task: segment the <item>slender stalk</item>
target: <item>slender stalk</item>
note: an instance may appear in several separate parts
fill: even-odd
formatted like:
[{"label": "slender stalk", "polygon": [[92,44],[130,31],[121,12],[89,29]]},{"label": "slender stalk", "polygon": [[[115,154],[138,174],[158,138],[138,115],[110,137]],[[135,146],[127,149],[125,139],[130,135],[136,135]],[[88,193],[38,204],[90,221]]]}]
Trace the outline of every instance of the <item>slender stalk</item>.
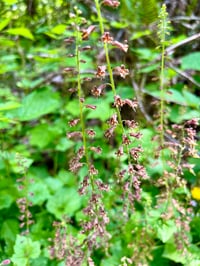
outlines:
[{"label": "slender stalk", "polygon": [[[76,53],[75,51],[76,57],[77,76],[77,86],[79,103],[80,117],[81,126],[83,143],[84,150],[86,162],[89,171],[89,169],[90,165],[88,153],[87,141],[85,129],[85,124],[83,110],[83,103],[82,99],[83,97],[82,92],[81,81],[81,77],[80,70],[81,72],[80,61],[80,49],[81,37],[80,33],[78,29],[76,29]],[[94,191],[94,179],[93,175],[90,175],[90,179],[92,188]]]},{"label": "slender stalk", "polygon": [[162,149],[164,146],[164,74],[165,58],[165,48],[164,41],[162,45],[161,56],[161,65],[160,82],[161,97],[160,108],[160,119],[161,135],[160,134],[161,141],[161,145]]},{"label": "slender stalk", "polygon": [[[104,48],[106,59],[107,66],[110,79],[111,86],[112,90],[114,96],[116,96],[116,89],[114,80],[113,73],[110,60],[109,53],[108,44],[106,43],[104,43]],[[104,28],[103,19],[101,14],[100,3],[99,5],[99,0],[95,0],[96,8],[97,9],[98,19],[100,27],[101,35],[105,34],[104,33]],[[118,107],[116,107],[117,114],[122,133],[124,133],[124,130],[121,116],[120,111]]]}]

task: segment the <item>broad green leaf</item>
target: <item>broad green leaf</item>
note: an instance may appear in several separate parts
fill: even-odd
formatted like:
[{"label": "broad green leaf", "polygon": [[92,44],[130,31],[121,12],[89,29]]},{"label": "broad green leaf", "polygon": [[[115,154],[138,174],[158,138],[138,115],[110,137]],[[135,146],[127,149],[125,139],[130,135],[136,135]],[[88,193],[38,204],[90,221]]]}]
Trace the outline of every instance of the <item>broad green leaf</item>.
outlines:
[{"label": "broad green leaf", "polygon": [[28,134],[28,135],[30,138],[30,143],[31,145],[39,147],[41,149],[45,147],[50,143],[57,139],[59,134],[60,134],[59,130],[60,129],[56,127],[52,125],[53,126],[46,124],[40,124],[31,130]]},{"label": "broad green leaf", "polygon": [[140,59],[146,60],[148,61],[153,60],[160,54],[154,51],[156,50],[154,50],[147,48],[137,48],[135,49],[131,49],[133,52],[137,54]]},{"label": "broad green leaf", "polygon": [[173,235],[177,230],[175,223],[171,220],[169,220],[164,223],[165,224],[159,225],[157,227],[157,237],[164,243],[166,243]]},{"label": "broad green leaf", "polygon": [[[40,266],[38,265],[44,266],[48,266],[49,264],[48,258],[46,257],[40,256],[40,257],[31,261],[31,266]],[[63,266],[65,266],[64,264]]]},{"label": "broad green leaf", "polygon": [[6,32],[9,34],[14,35],[18,35],[26,38],[32,40],[34,40],[34,36],[33,35],[29,29],[24,27],[21,27],[17,28],[12,28],[7,30]]},{"label": "broad green leaf", "polygon": [[19,230],[19,222],[16,220],[12,219],[8,219],[4,221],[3,221],[1,229],[1,238],[4,238],[5,240],[10,239],[8,240],[14,241]]},{"label": "broad green leaf", "polygon": [[190,266],[199,266],[200,264],[200,259],[194,259],[187,265]]},{"label": "broad green leaf", "polygon": [[49,89],[43,89],[41,90],[33,91],[32,93],[25,97],[22,101],[21,107],[19,108],[15,114],[19,120],[24,121],[28,121],[39,118],[41,116],[50,113],[54,111],[58,108],[60,104],[60,100],[58,94],[53,92]]},{"label": "broad green leaf", "polygon": [[61,152],[65,151],[74,146],[74,142],[69,140],[65,137],[61,138],[58,140],[57,146],[56,144],[55,148],[57,151],[63,151]]},{"label": "broad green leaf", "polygon": [[200,63],[199,65],[200,59],[200,52],[195,52],[191,53],[183,57],[182,58],[181,68],[184,70],[190,69],[195,70],[196,70],[200,71]]},{"label": "broad green leaf", "polygon": [[9,18],[5,19],[0,22],[0,31],[6,27],[9,23],[11,19]]},{"label": "broad green leaf", "polygon": [[59,35],[64,33],[66,29],[66,25],[62,24],[60,24],[51,29],[51,31],[54,35],[55,34]]},{"label": "broad green leaf", "polygon": [[63,170],[65,169],[61,169],[58,174],[57,177],[62,183],[64,185],[71,186],[75,186],[76,182],[74,174],[73,174],[69,171]]},{"label": "broad green leaf", "polygon": [[58,190],[55,195],[50,198],[47,203],[47,210],[51,213],[55,215],[57,219],[61,219],[64,215],[71,216],[73,216],[78,209],[80,208],[81,204],[81,199],[79,195],[76,190],[77,189],[69,188],[62,188]]},{"label": "broad green leaf", "polygon": [[151,31],[149,30],[145,30],[143,31],[136,31],[135,34],[134,32],[130,38],[130,40],[133,40],[138,39],[144,36],[152,34],[151,33]]},{"label": "broad green leaf", "polygon": [[[40,180],[38,179],[34,179],[34,182],[29,184],[29,189],[28,187],[29,193],[29,199],[33,204],[34,205],[41,205],[48,199],[50,195],[46,184]],[[41,192],[42,190],[42,194]]]},{"label": "broad green leaf", "polygon": [[177,248],[174,242],[171,241],[171,242],[166,243],[165,246],[164,251],[162,256],[171,260],[177,263],[181,263],[185,265],[184,263],[186,262],[186,256],[184,256],[182,251],[177,250]]},{"label": "broad green leaf", "polygon": [[12,262],[16,265],[14,266],[26,266],[30,259],[38,258],[40,254],[40,243],[37,241],[33,241],[28,237],[18,235],[15,243],[14,250],[14,254],[11,258]]},{"label": "broad green leaf", "polygon": [[50,194],[55,194],[56,192],[57,191],[62,188],[63,184],[59,179],[51,177],[48,177],[47,179],[46,177],[44,181],[48,189]]},{"label": "broad green leaf", "polygon": [[195,107],[197,108],[200,107],[200,98],[188,91],[184,90],[183,91],[183,95],[185,99],[185,102],[186,100],[188,106]]},{"label": "broad green leaf", "polygon": [[15,42],[11,40],[8,38],[1,36],[0,41],[0,46],[5,47],[11,47],[15,46]]},{"label": "broad green leaf", "polygon": [[145,68],[141,67],[141,69],[137,72],[140,73],[149,73],[153,71],[158,69],[159,65],[160,64],[153,64],[147,67],[143,67]]},{"label": "broad green leaf", "polygon": [[17,3],[18,0],[3,0],[4,3],[8,5],[12,5],[16,3]]},{"label": "broad green leaf", "polygon": [[103,259],[101,262],[100,266],[112,266],[110,265],[114,266],[118,266],[119,264],[119,259],[114,256],[109,256],[109,258]]},{"label": "broad green leaf", "polygon": [[170,116],[170,120],[175,123],[179,123],[185,120],[189,120],[193,118],[199,118],[199,111],[197,110],[193,110],[189,108],[188,108],[183,112],[180,107],[176,105],[171,108]]},{"label": "broad green leaf", "polygon": [[3,190],[5,191],[1,191],[0,196],[0,210],[5,208],[9,208],[13,202],[14,200],[13,196],[8,193],[8,190]]},{"label": "broad green leaf", "polygon": [[11,154],[12,156],[12,157],[9,162],[11,167],[12,167],[12,170],[16,173],[26,173],[27,170],[33,162],[33,159],[25,157],[20,154],[16,153]]},{"label": "broad green leaf", "polygon": [[[96,108],[95,110],[87,109],[88,114],[86,115],[88,119],[102,119],[100,120],[104,121],[108,120],[112,113],[109,103],[110,103],[110,100],[107,98],[103,99],[99,98],[100,99],[94,98],[88,98],[86,102],[86,104],[91,104],[96,106]],[[102,100],[103,102],[105,104],[102,104]]]},{"label": "broad green leaf", "polygon": [[80,112],[79,108],[79,104],[77,100],[70,100],[67,104],[66,108],[67,112],[68,112],[74,116],[79,116],[79,112]]},{"label": "broad green leaf", "polygon": [[1,103],[0,106],[0,111],[10,110],[18,108],[20,105],[19,103],[15,102],[7,102],[5,103]]}]

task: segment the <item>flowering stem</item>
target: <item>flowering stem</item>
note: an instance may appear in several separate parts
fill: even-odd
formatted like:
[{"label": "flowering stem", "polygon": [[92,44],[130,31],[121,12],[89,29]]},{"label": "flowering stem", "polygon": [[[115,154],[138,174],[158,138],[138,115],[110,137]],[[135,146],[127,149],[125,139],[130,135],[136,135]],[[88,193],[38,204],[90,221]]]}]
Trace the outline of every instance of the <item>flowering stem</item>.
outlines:
[{"label": "flowering stem", "polygon": [[160,83],[161,96],[160,111],[160,121],[161,133],[160,138],[161,136],[161,146],[163,149],[164,145],[164,73],[165,57],[165,46],[163,42],[162,46],[161,57],[161,66]]},{"label": "flowering stem", "polygon": [[[110,82],[114,97],[115,95],[116,97],[116,89],[114,80],[113,73],[111,66],[109,54],[108,45],[107,43],[104,43],[104,48],[106,59],[107,66],[110,79]],[[100,0],[95,0],[96,7],[98,16],[98,19],[100,27],[101,35],[105,34],[104,33],[104,28],[103,21],[102,17],[101,12],[99,1]],[[124,130],[121,116],[120,111],[118,107],[116,107],[117,114],[119,122],[122,132],[123,134],[124,132]]]},{"label": "flowering stem", "polygon": [[[77,86],[79,102],[80,118],[82,133],[83,144],[85,156],[86,162],[89,171],[89,169],[90,165],[88,153],[87,142],[85,130],[85,124],[83,112],[83,108],[82,91],[81,85],[80,62],[80,46],[81,38],[80,33],[78,29],[76,29],[76,57],[77,75]],[[94,189],[94,180],[93,175],[90,175],[90,177],[92,189]]]}]

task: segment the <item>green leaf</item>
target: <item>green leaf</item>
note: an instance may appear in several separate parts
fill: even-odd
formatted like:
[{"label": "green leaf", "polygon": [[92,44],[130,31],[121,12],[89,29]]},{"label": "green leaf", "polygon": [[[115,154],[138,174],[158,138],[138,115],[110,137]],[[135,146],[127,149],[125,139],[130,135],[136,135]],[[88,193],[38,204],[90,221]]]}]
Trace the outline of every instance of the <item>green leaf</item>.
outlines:
[{"label": "green leaf", "polygon": [[9,5],[13,5],[13,4],[17,3],[18,0],[3,0],[4,3]]},{"label": "green leaf", "polygon": [[[34,204],[32,205],[39,205],[39,206],[43,204],[45,200],[46,201],[50,196],[50,194],[49,192],[46,184],[40,180],[38,179],[34,179],[34,183],[30,183],[29,185],[28,192],[29,190],[29,195],[32,195],[33,193],[33,196],[29,196],[29,200]],[[41,192],[42,190],[42,194]]]},{"label": "green leaf", "polygon": [[14,266],[26,266],[30,259],[38,258],[40,254],[40,243],[37,241],[33,241],[28,237],[18,235],[15,243],[14,250],[14,254],[11,258],[12,262],[16,265]]},{"label": "green leaf", "polygon": [[198,108],[200,105],[200,98],[196,96],[190,92],[185,90],[183,90],[183,95],[185,99],[185,102],[186,100],[188,106],[194,107]]},{"label": "green leaf", "polygon": [[149,30],[145,30],[143,31],[136,31],[135,34],[134,32],[130,38],[130,40],[133,40],[138,39],[144,36],[152,34],[151,33],[151,31]]},{"label": "green leaf", "polygon": [[163,254],[162,256],[171,260],[175,262],[184,264],[186,262],[186,258],[183,254],[182,251],[177,250],[177,248],[174,242],[170,242],[166,243]]},{"label": "green leaf", "polygon": [[199,266],[200,264],[200,259],[194,259],[187,265],[190,266]]},{"label": "green leaf", "polygon": [[57,151],[62,151],[62,152],[67,150],[72,147],[73,147],[74,143],[74,142],[69,140],[65,137],[61,138],[58,140],[58,143],[55,148]]},{"label": "green leaf", "polygon": [[60,105],[60,100],[58,94],[53,92],[49,89],[43,89],[45,90],[40,90],[34,91],[23,99],[21,107],[17,110],[16,115],[21,121],[28,121],[39,118],[41,116],[52,112],[56,110]]},{"label": "green leaf", "polygon": [[11,19],[9,18],[5,19],[0,22],[0,31],[6,27],[9,23]]},{"label": "green leaf", "polygon": [[60,24],[51,29],[51,32],[54,34],[58,34],[59,35],[64,33],[66,29],[66,25],[62,24]]},{"label": "green leaf", "polygon": [[3,191],[1,191],[0,196],[0,210],[5,208],[9,208],[13,202],[14,200],[13,196],[7,193],[9,192],[6,190]]},{"label": "green leaf", "polygon": [[21,105],[19,103],[15,102],[8,102],[4,103],[1,103],[0,106],[0,111],[3,111],[15,109],[19,107]]},{"label": "green leaf", "polygon": [[61,188],[61,189],[57,191],[55,195],[50,198],[47,203],[47,210],[51,213],[53,213],[56,217],[56,218],[60,219],[65,215],[69,216],[73,216],[76,211],[80,208],[81,204],[81,199],[79,195],[75,189],[70,188],[66,189],[67,188]]},{"label": "green leaf", "polygon": [[171,220],[166,221],[163,225],[157,226],[157,237],[164,243],[166,243],[173,235],[177,230],[175,223]]},{"label": "green leaf", "polygon": [[57,191],[62,188],[63,184],[60,180],[55,178],[49,177],[47,178],[45,178],[45,182],[50,193],[51,194],[55,194],[56,192]]},{"label": "green leaf", "polygon": [[[88,98],[86,104],[91,104],[96,106],[96,108],[95,110],[87,109],[88,112],[87,117],[89,119],[102,119],[100,120],[104,121],[108,120],[111,114],[111,109],[109,105],[109,100],[108,98],[104,99],[100,99]],[[105,103],[103,104],[102,105],[102,100]]]},{"label": "green leaf", "polygon": [[7,30],[6,32],[9,34],[14,35],[18,35],[26,38],[32,40],[34,40],[34,37],[31,32],[28,28],[20,27],[18,28],[12,28]]},{"label": "green leaf", "polygon": [[[28,158],[23,156],[21,156],[21,154],[14,153],[10,155],[12,156],[9,162],[12,168],[15,173],[25,173],[30,166],[33,162],[33,159]],[[22,162],[23,160],[23,164]]]},{"label": "green leaf", "polygon": [[190,69],[195,70],[196,70],[200,71],[200,63],[199,65],[200,59],[200,52],[195,52],[191,53],[183,57],[182,58],[181,68],[184,70]]},{"label": "green leaf", "polygon": [[9,240],[14,241],[18,232],[19,228],[19,222],[16,220],[12,219],[8,219],[6,220],[2,223],[1,232],[1,238],[6,239],[4,240]]},{"label": "green leaf", "polygon": [[54,126],[53,126],[46,124],[40,124],[30,131],[28,134],[30,137],[30,144],[34,146],[36,146],[41,149],[45,147],[56,139],[60,133],[59,131],[60,129]]}]

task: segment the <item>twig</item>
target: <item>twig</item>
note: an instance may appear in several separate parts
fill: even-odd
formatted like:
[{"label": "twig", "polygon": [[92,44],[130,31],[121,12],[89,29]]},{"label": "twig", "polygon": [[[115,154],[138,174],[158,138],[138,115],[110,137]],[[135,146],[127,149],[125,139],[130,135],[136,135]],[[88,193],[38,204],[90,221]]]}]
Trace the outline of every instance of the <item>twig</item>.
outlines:
[{"label": "twig", "polygon": [[134,80],[135,79],[131,78],[132,85],[135,91],[137,100],[138,101],[138,105],[140,109],[140,110],[146,119],[148,123],[149,122],[151,125],[153,121],[152,119],[146,111],[144,105],[143,106],[143,101],[141,95],[141,90],[138,85]]},{"label": "twig", "polygon": [[170,21],[178,21],[182,20],[189,21],[193,20],[196,21],[200,21],[200,17],[196,16],[186,17],[188,16],[176,16],[178,17],[170,18]]},{"label": "twig", "polygon": [[170,63],[167,63],[167,65],[177,73],[183,77],[189,80],[189,81],[195,85],[200,88],[200,83],[199,83],[196,81],[189,75],[185,72],[177,68]]},{"label": "twig", "polygon": [[187,43],[188,43],[197,39],[200,38],[200,33],[198,33],[196,34],[191,36],[175,44],[170,46],[167,48],[166,47],[165,54],[168,55],[170,54],[173,53],[176,48],[186,44]]}]

